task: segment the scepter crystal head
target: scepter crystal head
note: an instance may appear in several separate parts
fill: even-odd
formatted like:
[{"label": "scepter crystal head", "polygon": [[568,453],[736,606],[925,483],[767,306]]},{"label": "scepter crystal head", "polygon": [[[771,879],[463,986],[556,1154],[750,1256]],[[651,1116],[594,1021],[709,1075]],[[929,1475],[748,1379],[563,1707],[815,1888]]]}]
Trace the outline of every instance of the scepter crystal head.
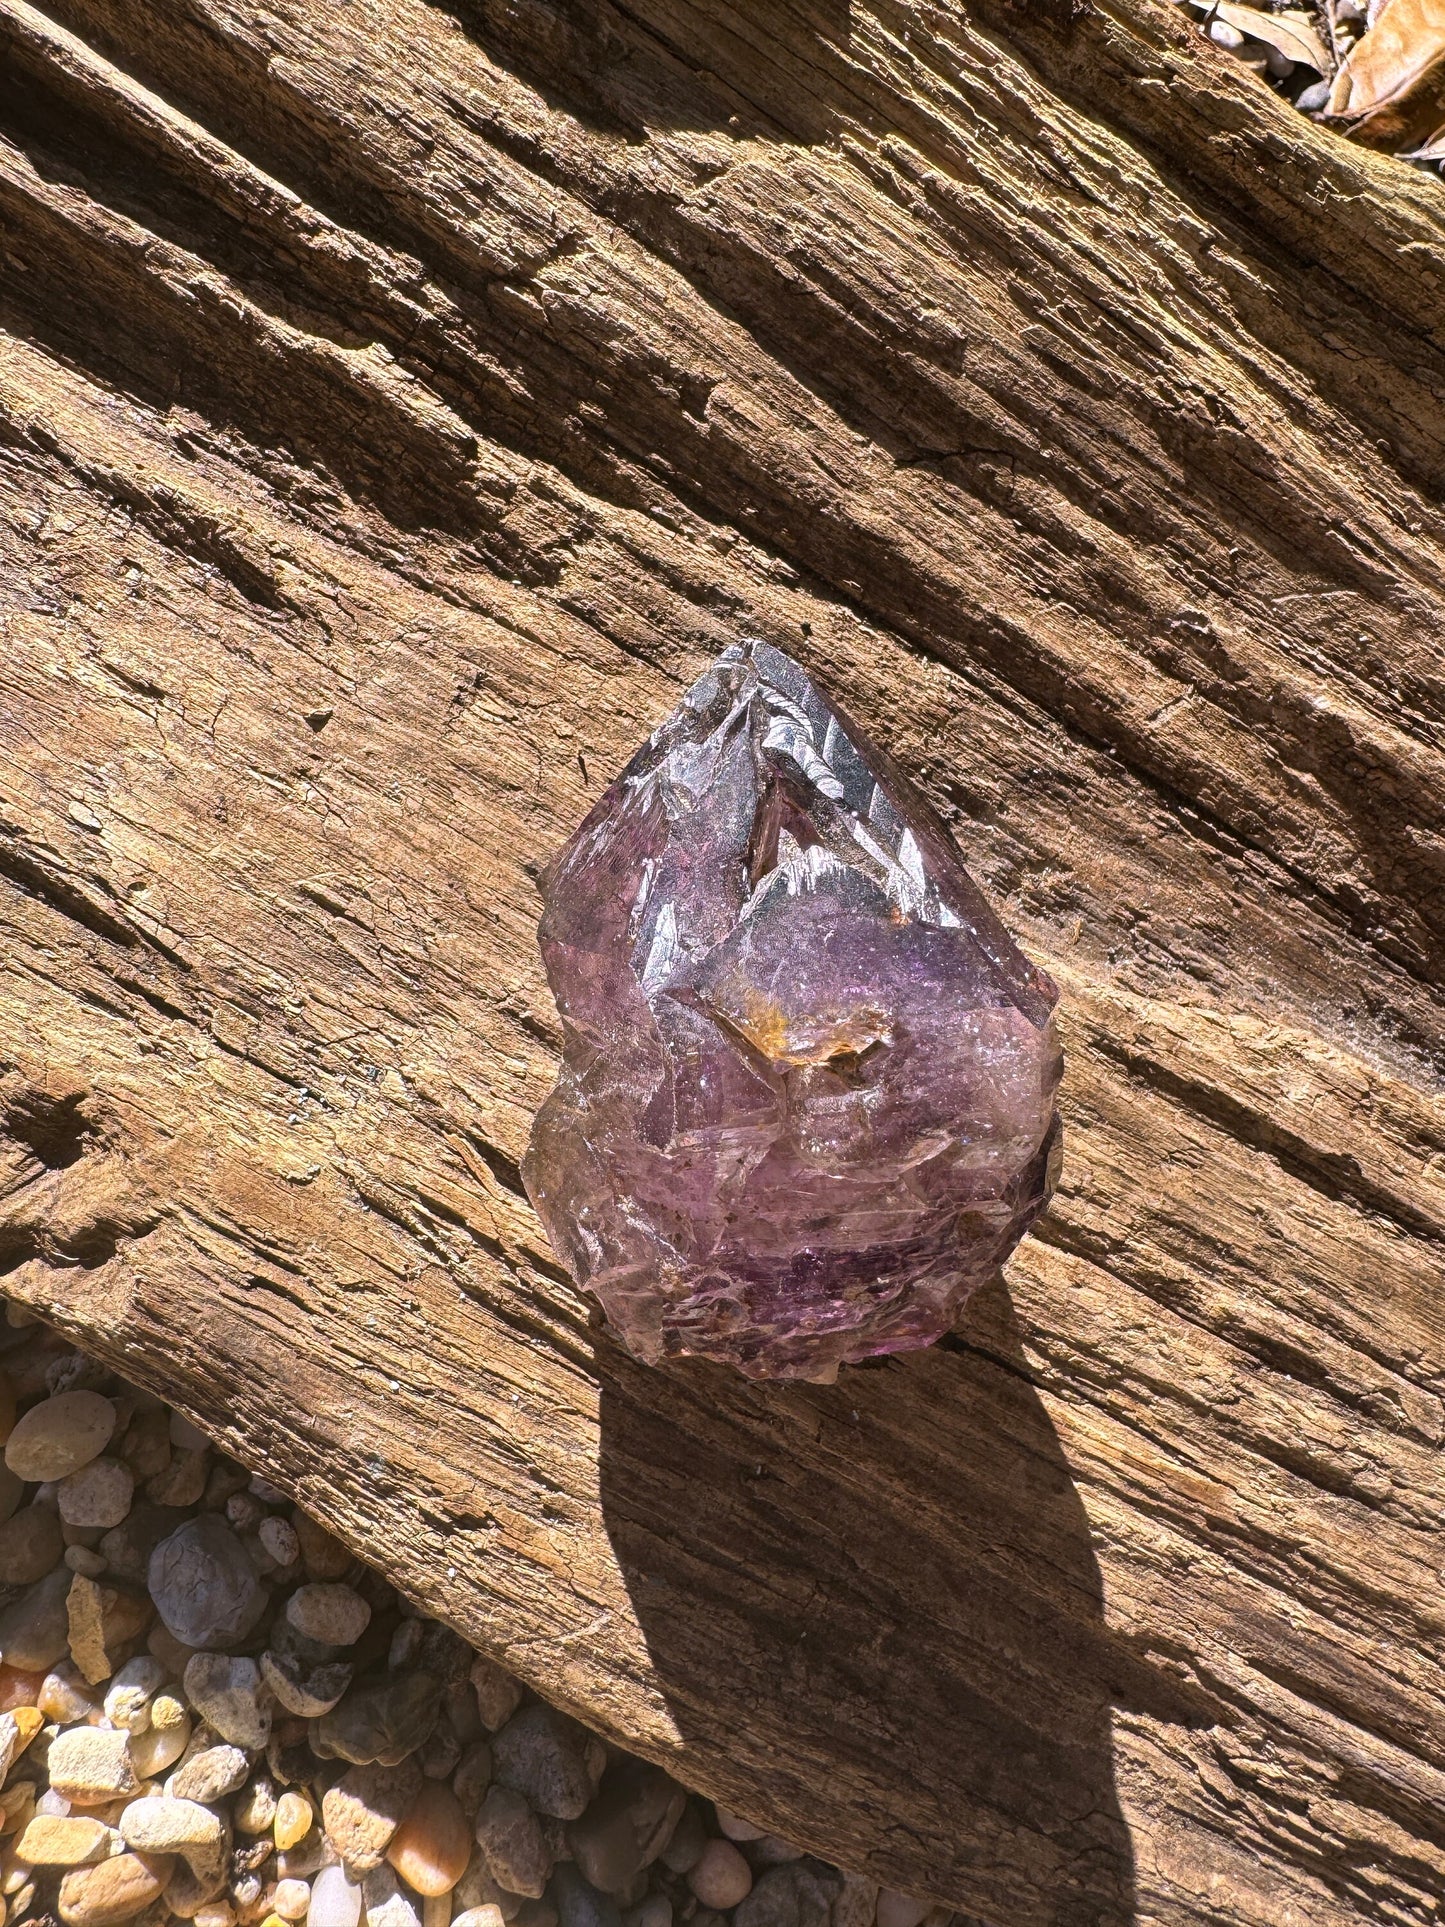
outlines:
[{"label": "scepter crystal head", "polygon": [[698,681],[602,797],[544,875],[540,944],[566,1037],[562,1070],[535,1123],[523,1177],[555,1248],[577,1281],[595,1292],[622,1343],[649,1363],[685,1353],[731,1362],[749,1376],[833,1380],[840,1363],[931,1344],[951,1328],[970,1293],[991,1276],[1047,1201],[1058,1129],[1054,1103],[1061,1070],[1052,981],[1022,955],[967,873],[951,837],[912,784],[783,651],[751,640],[731,647]]}]

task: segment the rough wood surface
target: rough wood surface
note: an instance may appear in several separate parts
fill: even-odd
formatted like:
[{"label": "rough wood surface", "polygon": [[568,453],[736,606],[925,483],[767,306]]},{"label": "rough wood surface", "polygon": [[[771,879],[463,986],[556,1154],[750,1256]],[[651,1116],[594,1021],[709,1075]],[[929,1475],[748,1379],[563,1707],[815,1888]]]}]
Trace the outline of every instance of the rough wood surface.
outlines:
[{"label": "rough wood surface", "polygon": [[[0,612],[0,1255],[8,1288],[177,1401],[505,1663],[595,1725],[822,1853],[1005,1926],[1436,1921],[1444,1892],[1445,1122],[1439,1101],[1445,932],[1444,228],[1440,185],[1317,131],[1154,0],[1007,7],[1001,0],[447,0],[0,0]],[[534,869],[707,656],[746,628],[794,649],[921,775],[1012,924],[1065,990],[1068,1156],[1058,1204],[949,1349],[848,1374],[836,1388],[762,1389],[709,1369],[640,1370],[598,1332],[550,1258],[516,1178],[532,1112],[553,1076],[557,1033],[534,947]]]}]

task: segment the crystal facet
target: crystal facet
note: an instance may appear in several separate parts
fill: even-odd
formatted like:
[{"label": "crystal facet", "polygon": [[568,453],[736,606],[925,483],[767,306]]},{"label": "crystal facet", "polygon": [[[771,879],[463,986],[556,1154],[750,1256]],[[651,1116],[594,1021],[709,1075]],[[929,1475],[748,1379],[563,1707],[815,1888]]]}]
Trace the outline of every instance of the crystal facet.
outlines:
[{"label": "crystal facet", "polygon": [[754,640],[727,649],[608,789],[544,875],[540,946],[566,1034],[563,1071],[536,1120],[523,1176],[556,1250],[632,1352],[650,1362],[685,1353],[729,1361],[751,1376],[833,1380],[840,1363],[931,1344],[951,1328],[970,1292],[993,1273],[1047,1201],[1058,1135],[1054,1101],[1061,1069],[1051,981],[1021,954],[967,873],[948,833],[913,786],[787,655]]}]

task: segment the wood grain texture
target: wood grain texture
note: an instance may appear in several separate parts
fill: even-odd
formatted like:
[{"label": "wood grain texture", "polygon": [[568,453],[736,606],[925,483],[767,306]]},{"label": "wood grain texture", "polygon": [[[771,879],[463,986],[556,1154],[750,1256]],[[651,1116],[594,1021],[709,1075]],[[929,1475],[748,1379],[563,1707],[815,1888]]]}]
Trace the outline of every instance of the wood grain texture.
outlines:
[{"label": "wood grain texture", "polygon": [[[6,1287],[183,1407],[469,1636],[595,1726],[827,1856],[1005,1927],[1437,1921],[1445,1888],[1445,1247],[1441,970],[1445,941],[1444,225],[1438,185],[1314,129],[1154,0],[1010,8],[999,0],[553,0],[0,0],[0,744],[0,1256]],[[534,944],[536,868],[707,657],[746,629],[795,651],[919,774],[1009,921],[1065,992],[1067,1164],[1056,1207],[948,1347],[816,1387],[762,1388],[700,1366],[648,1373],[621,1356],[556,1269],[516,1177],[558,1039]]]}]

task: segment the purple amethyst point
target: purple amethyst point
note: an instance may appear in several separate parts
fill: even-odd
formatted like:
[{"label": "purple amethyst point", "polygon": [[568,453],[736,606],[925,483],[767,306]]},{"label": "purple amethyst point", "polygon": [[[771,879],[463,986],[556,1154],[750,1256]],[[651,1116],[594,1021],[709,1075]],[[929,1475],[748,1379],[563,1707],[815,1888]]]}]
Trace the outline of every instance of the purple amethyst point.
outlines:
[{"label": "purple amethyst point", "polygon": [[910,782],[788,655],[752,640],[726,650],[604,794],[544,875],[540,944],[566,1035],[562,1070],[535,1123],[523,1177],[554,1246],[578,1282],[596,1293],[623,1344],[649,1363],[687,1353],[728,1361],[750,1376],[832,1381],[840,1363],[931,1344],[954,1325],[969,1294],[991,1276],[1047,1202],[1057,1158],[1055,987],[1018,949],[967,873],[950,835]]}]

